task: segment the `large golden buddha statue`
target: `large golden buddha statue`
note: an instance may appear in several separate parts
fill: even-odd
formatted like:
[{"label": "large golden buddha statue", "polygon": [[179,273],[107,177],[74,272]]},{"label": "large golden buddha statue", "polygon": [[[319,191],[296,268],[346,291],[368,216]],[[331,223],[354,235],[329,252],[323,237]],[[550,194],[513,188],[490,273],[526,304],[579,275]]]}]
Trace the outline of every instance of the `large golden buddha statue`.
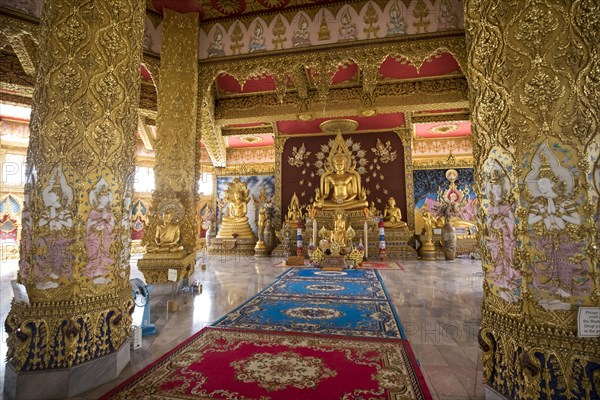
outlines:
[{"label": "large golden buddha statue", "polygon": [[339,209],[348,210],[363,209],[369,206],[366,197],[366,192],[361,183],[361,178],[359,174],[355,169],[355,164],[352,159],[350,150],[347,147],[340,133],[338,133],[325,166],[325,172],[321,175],[319,188],[316,191],[315,200],[313,207],[317,209],[328,210],[334,210]]},{"label": "large golden buddha statue", "polygon": [[255,238],[249,223],[247,215],[247,203],[250,201],[249,190],[246,183],[242,182],[239,178],[235,178],[232,182],[228,182],[224,197],[224,202],[227,208],[227,213],[222,219],[222,223],[216,238],[236,238],[253,239]]}]

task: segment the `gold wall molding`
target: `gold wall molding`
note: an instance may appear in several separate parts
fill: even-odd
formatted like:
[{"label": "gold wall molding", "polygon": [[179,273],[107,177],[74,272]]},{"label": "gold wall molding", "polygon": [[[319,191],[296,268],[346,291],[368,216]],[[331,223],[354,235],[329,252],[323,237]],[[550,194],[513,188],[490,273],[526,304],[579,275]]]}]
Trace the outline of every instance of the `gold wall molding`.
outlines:
[{"label": "gold wall molding", "polygon": [[201,137],[204,143],[207,152],[212,162],[215,167],[224,167],[227,163],[227,153],[222,134],[221,129],[222,124],[217,125],[215,120],[214,113],[215,102],[214,93],[214,89],[204,90],[207,82],[201,79],[200,84],[199,96],[201,97],[201,104],[198,111],[200,120]]},{"label": "gold wall molding", "polygon": [[215,168],[214,173],[216,177],[227,176],[243,176],[266,175],[275,175],[275,165],[272,163],[263,163],[261,164],[254,164],[250,165],[246,164],[236,165],[229,165],[223,168]]},{"label": "gold wall molding", "polygon": [[161,86],[158,95],[157,136],[154,143],[156,157],[155,170],[156,189],[153,195],[153,204],[151,211],[150,221],[143,240],[144,245],[152,243],[157,227],[162,217],[159,213],[160,206],[174,197],[184,206],[185,214],[179,224],[181,232],[181,244],[188,253],[195,251],[196,245],[196,236],[195,195],[197,188],[197,174],[189,171],[197,171],[198,154],[197,131],[198,99],[198,26],[196,13],[182,14],[166,9],[164,13],[163,28],[162,56],[160,68]]},{"label": "gold wall molding", "polygon": [[470,114],[466,113],[458,113],[454,114],[450,114],[430,115],[412,115],[412,123],[426,123],[443,122],[466,121],[470,121]]},{"label": "gold wall molding", "polygon": [[[300,112],[317,115],[321,118],[332,118],[358,114],[360,110],[364,108],[364,94],[361,88],[334,88],[328,90],[326,100],[319,99],[319,93],[311,91],[307,99],[300,99],[297,93],[292,92],[287,94],[281,103],[274,94],[262,94],[253,96],[219,99],[216,106],[215,117],[219,124],[226,125],[245,123],[274,122],[281,120],[295,120]],[[373,94],[374,100],[370,106],[376,109],[379,114],[431,109],[439,107],[448,108],[461,108],[468,105],[467,94],[468,89],[466,80],[462,78],[443,79],[407,82],[386,83],[376,87]],[[304,104],[305,108],[298,109]]]},{"label": "gold wall molding", "polygon": [[352,60],[358,63],[361,69],[370,65],[380,65],[387,56],[401,57],[418,69],[427,60],[431,57],[442,52],[448,52],[453,55],[464,73],[467,60],[466,47],[463,33],[445,36],[435,35],[420,36],[414,35],[383,40],[376,43],[350,45],[346,42],[343,47],[320,49],[302,48],[289,53],[261,55],[213,60],[209,59],[200,61],[202,78],[204,82],[211,83],[220,73],[225,72],[236,78],[241,84],[250,78],[264,73],[274,76],[277,82],[285,82],[285,78],[300,67],[315,67],[314,71],[319,72],[323,76],[322,72],[335,72],[340,64],[348,60]]},{"label": "gold wall molding", "polygon": [[431,160],[424,160],[414,159],[413,163],[413,167],[415,170],[436,169],[464,168],[474,168],[474,162],[472,157],[458,158],[451,155],[443,159]]},{"label": "gold wall molding", "polygon": [[7,321],[8,360],[20,371],[68,367],[108,354],[120,348],[130,334],[132,301],[129,280],[130,221],[132,189],[130,184],[134,169],[134,143],[140,80],[141,40],[143,32],[143,7],[135,0],[119,2],[122,12],[117,14],[105,1],[92,1],[77,25],[67,24],[77,8],[70,1],[59,0],[46,3],[39,27],[39,44],[35,67],[35,86],[27,161],[27,183],[25,189],[18,280],[26,286],[31,306],[13,302]]},{"label": "gold wall molding", "polygon": [[228,136],[247,135],[272,134],[273,131],[271,126],[258,126],[260,127],[233,128],[223,127],[221,131],[223,136]]},{"label": "gold wall molding", "polygon": [[[398,136],[402,142],[404,150],[405,188],[407,209],[407,221],[408,227],[413,233],[415,229],[415,213],[414,190],[413,162],[412,155],[412,149],[413,143],[411,129],[407,128],[402,128],[394,131]],[[410,121],[405,121],[409,124],[410,124]]]},{"label": "gold wall molding", "polygon": [[484,296],[480,340],[483,351],[484,379],[501,394],[515,399],[546,398],[591,398],[600,389],[600,375],[592,372],[600,369],[600,348],[597,341],[577,337],[577,313],[580,306],[600,306],[600,281],[598,268],[600,235],[596,224],[600,203],[593,163],[600,156],[600,85],[597,80],[599,60],[597,23],[600,7],[597,1],[506,2],[497,0],[466,0],[465,5],[471,110],[477,195],[480,201],[479,224],[482,241],[482,264],[484,272]]}]

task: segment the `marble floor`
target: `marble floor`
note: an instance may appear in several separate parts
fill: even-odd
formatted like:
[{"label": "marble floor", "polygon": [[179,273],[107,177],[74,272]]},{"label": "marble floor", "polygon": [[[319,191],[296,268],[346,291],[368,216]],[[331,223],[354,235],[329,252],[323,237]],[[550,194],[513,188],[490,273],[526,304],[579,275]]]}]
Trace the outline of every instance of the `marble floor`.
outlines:
[{"label": "marble floor", "polygon": [[[477,340],[482,299],[482,288],[481,265],[480,261],[457,260],[429,262],[402,261],[405,270],[380,270],[382,277],[422,370],[434,399],[483,399],[482,369]],[[116,385],[128,378],[202,328],[210,324],[242,303],[273,282],[287,268],[274,266],[280,259],[225,256],[211,256],[206,261],[205,271],[198,264],[192,279],[197,279],[203,283],[203,293],[196,295],[185,293],[175,294],[171,285],[154,285],[151,300],[152,320],[158,328],[158,335],[143,337],[143,347],[131,352],[131,362],[116,380],[81,395],[76,399],[95,399]],[[16,262],[3,262],[0,266],[0,319],[2,323],[0,347],[0,359],[4,360],[6,353],[6,334],[2,326],[10,307],[12,295],[10,280],[16,278]],[[176,312],[169,312],[166,302],[173,299],[181,305]],[[0,388],[4,387],[4,363],[0,363]],[[141,276],[132,259],[132,278]],[[141,322],[141,308],[137,308],[133,320]]]}]

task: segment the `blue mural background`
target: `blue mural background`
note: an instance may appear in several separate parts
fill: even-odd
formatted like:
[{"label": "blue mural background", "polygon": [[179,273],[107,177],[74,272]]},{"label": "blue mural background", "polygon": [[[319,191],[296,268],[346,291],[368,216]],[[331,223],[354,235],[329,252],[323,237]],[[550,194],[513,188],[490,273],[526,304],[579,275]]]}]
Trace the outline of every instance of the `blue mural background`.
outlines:
[{"label": "blue mural background", "polygon": [[[216,186],[217,184],[217,190],[216,194],[217,198],[223,200],[228,181],[229,182],[233,182],[234,178],[238,178],[243,182],[247,184],[250,194],[250,200],[247,205],[248,212],[247,213],[250,225],[255,235],[258,233],[257,220],[257,211],[253,199],[258,198],[262,187],[265,187],[266,193],[268,198],[273,198],[275,191],[275,179],[274,175],[261,175],[257,176],[223,176],[217,177]],[[222,209],[217,205],[217,232],[220,227],[220,223],[222,216]]]},{"label": "blue mural background", "polygon": [[[420,209],[426,204],[431,208],[437,201],[438,188],[441,186],[443,190],[447,189],[450,183],[445,175],[448,169],[433,169],[429,170],[413,170],[414,188],[415,216],[421,216]],[[473,188],[475,184],[474,176],[472,168],[457,168],[458,176],[455,182],[459,190],[466,186],[469,190],[469,199],[466,206],[461,211],[460,218],[469,221],[474,221],[476,195]]]}]

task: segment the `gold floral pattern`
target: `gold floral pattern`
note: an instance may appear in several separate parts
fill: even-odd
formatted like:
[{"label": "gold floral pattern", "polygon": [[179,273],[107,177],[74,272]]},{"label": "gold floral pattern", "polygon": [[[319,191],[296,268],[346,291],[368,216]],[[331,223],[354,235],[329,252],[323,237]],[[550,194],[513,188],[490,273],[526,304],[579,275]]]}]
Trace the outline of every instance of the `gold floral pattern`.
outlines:
[{"label": "gold floral pattern", "polygon": [[244,360],[236,361],[231,364],[235,371],[235,378],[246,383],[256,383],[261,387],[269,391],[281,390],[290,387],[301,389],[316,387],[320,383],[327,378],[336,376],[336,371],[330,369],[325,366],[323,360],[317,357],[303,356],[294,352],[289,351],[276,354],[268,353],[261,353],[255,354]]}]

